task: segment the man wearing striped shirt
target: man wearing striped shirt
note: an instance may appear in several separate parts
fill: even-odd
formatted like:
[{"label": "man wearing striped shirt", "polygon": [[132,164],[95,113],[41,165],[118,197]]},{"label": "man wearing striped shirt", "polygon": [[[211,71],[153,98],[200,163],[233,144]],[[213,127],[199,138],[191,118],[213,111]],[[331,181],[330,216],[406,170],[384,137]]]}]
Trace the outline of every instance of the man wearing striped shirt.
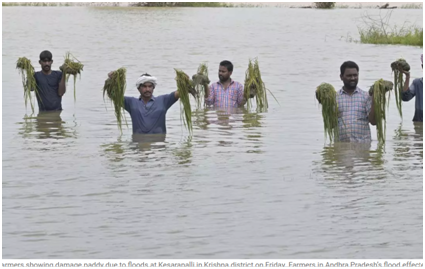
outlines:
[{"label": "man wearing striped shirt", "polygon": [[344,85],[337,93],[338,115],[339,141],[344,142],[371,142],[371,133],[369,124],[376,125],[374,105],[371,97],[368,92],[362,90],[357,86],[358,82],[359,68],[357,64],[351,61],[345,61],[340,68],[340,77],[344,84]]},{"label": "man wearing striped shirt", "polygon": [[246,102],[243,92],[244,92],[243,86],[242,84],[231,79],[230,77],[232,74],[233,68],[233,64],[229,61],[221,61],[219,68],[219,81],[213,84],[207,88],[205,95],[205,104],[208,106],[212,106],[222,108],[232,108],[239,107],[243,106]]}]

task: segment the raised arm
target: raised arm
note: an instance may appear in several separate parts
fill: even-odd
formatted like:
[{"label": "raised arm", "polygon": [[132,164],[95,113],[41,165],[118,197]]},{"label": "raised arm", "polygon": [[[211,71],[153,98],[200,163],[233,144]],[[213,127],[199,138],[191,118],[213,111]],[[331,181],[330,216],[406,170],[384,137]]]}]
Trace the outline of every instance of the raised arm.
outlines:
[{"label": "raised arm", "polygon": [[415,89],[413,83],[409,88],[410,78],[410,73],[405,71],[403,72],[405,75],[405,81],[403,89],[402,98],[403,101],[410,101],[415,95]]}]

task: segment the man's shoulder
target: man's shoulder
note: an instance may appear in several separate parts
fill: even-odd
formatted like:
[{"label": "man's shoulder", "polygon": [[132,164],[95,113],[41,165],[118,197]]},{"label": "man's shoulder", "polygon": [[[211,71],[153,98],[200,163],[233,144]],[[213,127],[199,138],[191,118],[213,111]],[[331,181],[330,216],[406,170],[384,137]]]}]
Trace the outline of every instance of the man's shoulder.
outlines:
[{"label": "man's shoulder", "polygon": [[423,84],[423,78],[418,78],[414,79],[412,83],[415,84],[419,84],[417,85]]}]

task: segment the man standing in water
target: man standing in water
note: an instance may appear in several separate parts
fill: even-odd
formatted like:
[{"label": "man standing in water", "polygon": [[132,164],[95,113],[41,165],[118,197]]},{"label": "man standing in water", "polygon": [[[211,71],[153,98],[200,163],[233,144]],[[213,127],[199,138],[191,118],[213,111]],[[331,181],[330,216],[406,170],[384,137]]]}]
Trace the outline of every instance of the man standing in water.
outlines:
[{"label": "man standing in water", "polygon": [[231,79],[230,77],[233,71],[233,64],[229,61],[224,61],[220,62],[219,69],[219,81],[206,88],[205,99],[205,105],[210,106],[225,108],[232,107],[241,107],[246,103],[246,99],[244,97],[244,89],[242,84]]},{"label": "man standing in water", "polygon": [[[139,98],[130,97],[124,96],[124,108],[130,115],[132,120],[133,134],[166,134],[166,114],[168,110],[180,97],[178,91],[175,91],[169,94],[157,96],[153,96],[153,92],[157,84],[157,78],[154,77],[148,74],[144,74],[138,78],[136,82],[136,86],[140,94]],[[108,73],[110,78],[113,72]]]},{"label": "man standing in water", "polygon": [[42,70],[41,71],[35,72],[34,76],[37,84],[38,95],[36,94],[38,104],[39,108],[39,111],[58,111],[62,110],[62,97],[66,90],[65,79],[65,75],[60,71],[52,71],[51,66],[53,62],[52,55],[50,51],[44,50],[46,51],[41,52],[39,62],[41,66]]},{"label": "man standing in water", "polygon": [[[423,122],[423,77],[421,78],[415,78],[409,88],[410,76],[410,72],[404,72],[406,77],[402,96],[402,100],[405,101],[409,101],[414,97],[416,96],[415,111],[414,117],[413,120],[415,122]],[[421,56],[421,66],[423,70],[423,53]]]},{"label": "man standing in water", "polygon": [[340,78],[343,82],[344,86],[336,93],[336,97],[338,106],[338,117],[339,141],[344,142],[371,142],[371,133],[369,123],[376,126],[375,113],[372,97],[366,92],[357,87],[359,74],[359,67],[355,62],[347,61],[340,66]]}]

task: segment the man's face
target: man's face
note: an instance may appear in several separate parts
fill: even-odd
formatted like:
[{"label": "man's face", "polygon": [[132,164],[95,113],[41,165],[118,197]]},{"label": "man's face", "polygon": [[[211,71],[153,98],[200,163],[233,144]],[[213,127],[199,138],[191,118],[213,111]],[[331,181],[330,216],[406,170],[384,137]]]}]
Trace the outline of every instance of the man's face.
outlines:
[{"label": "man's face", "polygon": [[39,62],[43,71],[48,72],[51,70],[51,66],[53,62],[54,61],[50,59],[42,59],[44,60],[40,60]]},{"label": "man's face", "polygon": [[358,82],[358,72],[356,68],[346,68],[344,74],[340,75],[340,77],[343,82],[346,89],[352,90],[356,89]]},{"label": "man's face", "polygon": [[140,93],[143,98],[151,98],[153,94],[154,88],[154,84],[150,82],[146,82],[146,83],[140,85],[138,89]]},{"label": "man's face", "polygon": [[221,82],[227,81],[230,77],[232,73],[233,72],[229,72],[227,68],[224,66],[220,66],[219,69],[219,71],[218,75]]}]

